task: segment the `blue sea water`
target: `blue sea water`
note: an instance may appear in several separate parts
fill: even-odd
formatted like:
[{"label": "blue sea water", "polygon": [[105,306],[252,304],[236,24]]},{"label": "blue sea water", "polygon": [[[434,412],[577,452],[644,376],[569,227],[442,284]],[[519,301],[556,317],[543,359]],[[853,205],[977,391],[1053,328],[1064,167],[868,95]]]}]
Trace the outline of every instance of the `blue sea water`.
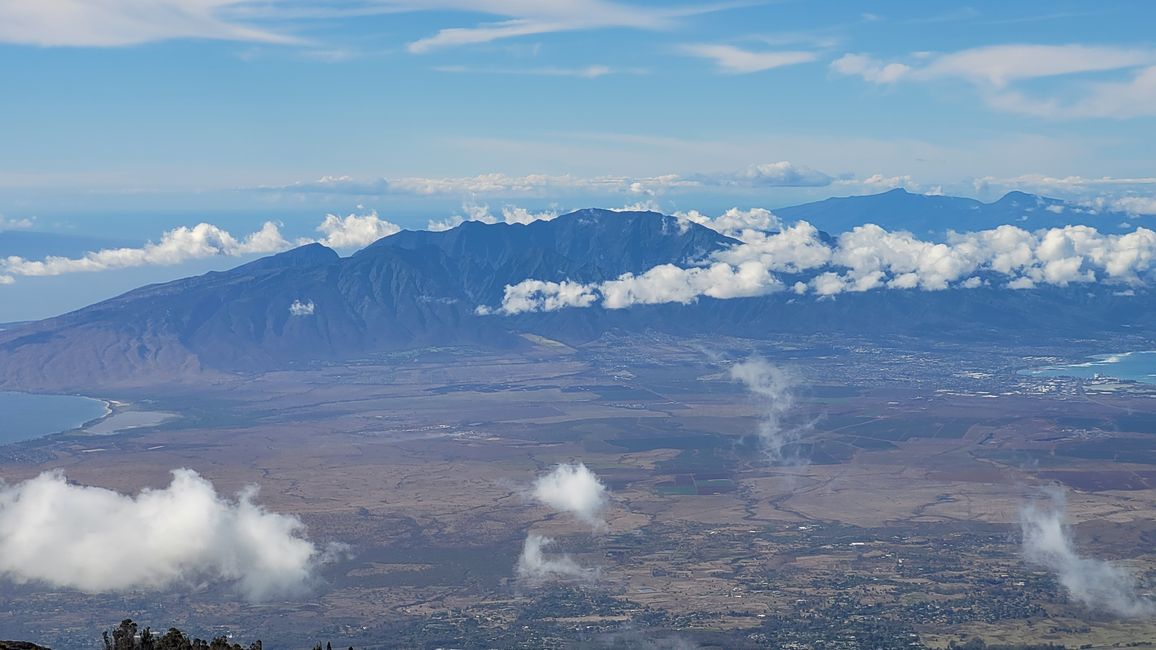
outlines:
[{"label": "blue sea water", "polygon": [[62,395],[38,395],[0,391],[0,445],[29,440],[51,434],[74,429],[107,413],[106,404],[99,400],[85,397]]},{"label": "blue sea water", "polygon": [[1044,367],[1026,371],[1029,375],[1048,377],[1067,377],[1090,378],[1099,375],[1117,379],[1156,384],[1156,350],[1100,355],[1096,355],[1086,362]]}]

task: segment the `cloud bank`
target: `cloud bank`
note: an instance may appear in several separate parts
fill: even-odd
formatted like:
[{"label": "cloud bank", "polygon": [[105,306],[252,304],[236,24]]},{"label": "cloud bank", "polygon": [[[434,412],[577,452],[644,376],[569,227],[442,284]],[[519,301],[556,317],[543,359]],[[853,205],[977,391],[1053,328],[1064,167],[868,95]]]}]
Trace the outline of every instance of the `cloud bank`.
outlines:
[{"label": "cloud bank", "polygon": [[1149,617],[1156,613],[1156,603],[1138,594],[1135,577],[1126,570],[1107,561],[1080,556],[1071,538],[1063,493],[1057,490],[1050,493],[1047,502],[1030,504],[1021,509],[1020,518],[1024,558],[1030,564],[1042,567],[1054,573],[1071,599],[1090,609],[1105,611],[1121,617],[1132,618]]},{"label": "cloud bank", "polygon": [[530,174],[521,176],[498,173],[461,177],[411,177],[364,180],[348,176],[326,176],[314,181],[298,182],[287,185],[254,187],[246,190],[271,194],[302,195],[320,194],[324,195],[369,197],[389,195],[433,196],[457,195],[555,196],[579,193],[598,195],[622,194],[629,195],[654,195],[673,190],[683,189],[797,187],[826,187],[834,182],[833,176],[789,160],[750,165],[738,171],[647,176],[593,176]]},{"label": "cloud bank", "polygon": [[316,567],[326,559],[326,552],[304,538],[304,525],[295,517],[270,512],[253,502],[257,489],[247,487],[233,502],[218,495],[212,484],[190,469],[173,470],[171,484],[163,489],[146,489],[135,497],[100,488],[70,484],[61,472],[47,472],[25,482],[0,488],[0,575],[19,583],[36,582],[93,593],[165,589],[207,580],[231,582],[245,598],[256,601],[301,593],[312,581]]},{"label": "cloud bank", "polygon": [[175,265],[195,260],[213,257],[236,257],[277,253],[296,246],[317,242],[337,250],[359,248],[401,231],[399,226],[379,217],[375,210],[364,214],[352,214],[341,217],[330,213],[316,229],[322,236],[318,239],[303,238],[291,243],[283,236],[278,223],[266,222],[259,230],[239,239],[220,227],[205,222],[192,227],[180,227],[164,232],[159,242],[149,242],[140,247],[130,247],[92,251],[78,258],[50,256],[42,260],[30,260],[16,255],[0,259],[0,284],[10,284],[19,276],[31,277],[64,275],[69,273],[96,272],[137,267]]},{"label": "cloud bank", "polygon": [[17,276],[52,276],[78,272],[92,272],[153,265],[174,265],[193,260],[216,256],[237,256],[274,253],[287,249],[292,245],[283,237],[277,224],[267,221],[261,229],[241,239],[236,238],[228,232],[212,224],[202,223],[190,228],[184,226],[165,232],[159,242],[150,242],[139,248],[126,248],[106,249],[90,252],[79,258],[70,258],[51,256],[39,261],[13,256],[0,260],[0,272]]},{"label": "cloud bank", "polygon": [[697,265],[685,267],[663,264],[638,275],[629,273],[602,283],[548,282],[530,279],[506,287],[500,307],[479,309],[479,313],[514,314],[596,306],[606,309],[621,309],[637,305],[671,303],[689,304],[703,297],[725,299],[758,296],[787,290],[799,295],[830,297],[844,293],[888,289],[913,289],[935,291],[996,286],[1013,289],[1029,289],[1041,285],[1063,286],[1099,282],[1139,287],[1153,280],[1156,273],[1156,231],[1141,227],[1127,234],[1104,234],[1086,225],[1028,231],[1011,225],[969,233],[949,232],[945,242],[924,241],[906,231],[888,231],[872,223],[854,228],[829,243],[813,225],[803,221],[783,227],[769,213],[730,211],[714,219],[695,213],[685,213],[683,220],[711,227],[742,240],[739,245],[717,252]]},{"label": "cloud bank", "polygon": [[794,407],[796,379],[790,372],[759,357],[753,357],[731,367],[729,373],[731,379],[742,383],[757,400],[762,415],[757,432],[760,445],[769,460],[774,463],[796,463],[800,460],[789,455],[789,447],[798,441],[800,436],[799,430],[784,425],[783,418]]},{"label": "cloud bank", "polygon": [[532,489],[533,497],[540,502],[558,511],[572,514],[596,529],[600,529],[606,526],[600,515],[608,500],[606,486],[583,463],[569,464],[564,463],[557,466],[549,473],[538,478]]}]

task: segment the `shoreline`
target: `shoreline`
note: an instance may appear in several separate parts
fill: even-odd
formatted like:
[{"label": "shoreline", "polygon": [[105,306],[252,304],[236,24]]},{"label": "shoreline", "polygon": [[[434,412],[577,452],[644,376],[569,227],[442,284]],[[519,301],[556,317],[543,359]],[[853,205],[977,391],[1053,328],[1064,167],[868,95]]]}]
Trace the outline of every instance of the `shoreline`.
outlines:
[{"label": "shoreline", "polygon": [[1152,372],[1133,373],[1138,376],[1120,376],[1122,373],[1113,373],[1112,369],[1117,368],[1131,358],[1147,355],[1156,356],[1156,350],[1136,350],[1127,352],[1105,353],[1085,356],[1083,361],[1030,368],[1020,371],[1025,375],[1035,377],[1067,377],[1084,380],[1093,379],[1097,376],[1123,382],[1131,382],[1139,384],[1156,385],[1156,361],[1150,369]]},{"label": "shoreline", "polygon": [[[89,417],[78,423],[74,420],[53,424],[50,428],[42,429],[37,425],[43,420],[33,417],[28,431],[36,432],[29,435],[23,433],[19,434],[19,439],[0,443],[4,445],[19,444],[73,434],[115,416],[119,411],[119,403],[115,400],[74,393],[45,393],[15,390],[4,390],[0,394],[16,397],[18,412],[25,408],[20,406],[20,398],[29,398],[33,400],[40,398],[64,398],[99,403],[103,412],[93,417]],[[52,406],[34,406],[38,412],[52,408]],[[78,417],[85,417],[78,412]]]}]

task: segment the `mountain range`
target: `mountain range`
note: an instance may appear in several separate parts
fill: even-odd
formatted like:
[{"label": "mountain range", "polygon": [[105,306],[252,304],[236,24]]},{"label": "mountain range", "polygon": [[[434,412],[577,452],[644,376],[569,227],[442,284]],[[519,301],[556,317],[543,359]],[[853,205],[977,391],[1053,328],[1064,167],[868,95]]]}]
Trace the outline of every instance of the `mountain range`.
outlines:
[{"label": "mountain range", "polygon": [[[690,305],[650,305],[614,310],[597,307],[515,315],[478,315],[476,307],[500,305],[505,286],[525,280],[600,282],[665,264],[684,265],[740,243],[711,229],[654,212],[631,212],[588,209],[529,224],[467,222],[446,232],[404,231],[380,240],[346,258],[319,244],[310,244],[228,270],[144,287],[68,314],[0,331],[0,389],[84,391],[94,385],[137,385],[368,358],[393,351],[432,346],[465,345],[509,349],[533,346],[531,334],[577,346],[611,332],[763,338],[784,333],[1008,342],[1150,334],[1156,329],[1156,306],[1144,288],[1127,296],[1109,286],[1086,285],[1019,291],[990,287],[936,291],[901,290],[843,294],[833,300],[783,293],[731,300],[701,299]],[[905,196],[891,193],[867,197],[820,202],[832,222],[848,207],[868,211]],[[918,197],[944,206],[941,197]]]},{"label": "mountain range", "polygon": [[1075,223],[1093,226],[1102,232],[1119,232],[1131,229],[1129,215],[1111,210],[1097,210],[1058,199],[1013,191],[990,203],[964,197],[918,194],[897,188],[880,194],[830,198],[820,201],[775,209],[774,213],[786,222],[806,220],[821,229],[834,233],[841,233],[866,223],[873,223],[890,230],[904,230],[926,238],[938,238],[948,230],[963,232],[989,229],[1008,224],[1031,230],[1059,227]]}]

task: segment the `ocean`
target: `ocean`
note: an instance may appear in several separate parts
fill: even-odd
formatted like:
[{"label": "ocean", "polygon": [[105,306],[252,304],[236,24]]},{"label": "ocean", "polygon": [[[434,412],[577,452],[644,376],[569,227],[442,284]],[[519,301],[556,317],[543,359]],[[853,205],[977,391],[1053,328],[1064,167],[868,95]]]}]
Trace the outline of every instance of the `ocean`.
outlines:
[{"label": "ocean", "polygon": [[39,395],[0,391],[0,444],[7,444],[34,439],[51,434],[74,429],[107,413],[106,404],[100,400],[84,397],[65,395]]},{"label": "ocean", "polygon": [[1137,351],[1117,354],[1097,355],[1085,362],[1064,365],[1050,366],[1028,370],[1026,373],[1035,376],[1054,377],[1058,376],[1088,378],[1099,375],[1125,380],[1156,384],[1156,351]]}]

